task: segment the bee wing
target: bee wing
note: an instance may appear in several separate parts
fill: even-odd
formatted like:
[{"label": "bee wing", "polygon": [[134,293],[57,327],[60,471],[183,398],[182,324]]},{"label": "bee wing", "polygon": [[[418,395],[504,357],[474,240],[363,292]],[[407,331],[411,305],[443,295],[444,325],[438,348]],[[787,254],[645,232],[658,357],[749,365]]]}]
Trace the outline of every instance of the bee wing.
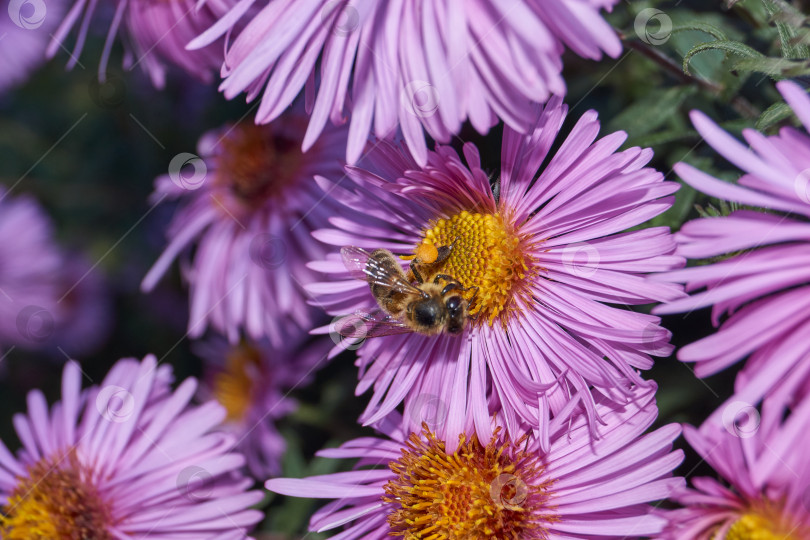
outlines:
[{"label": "bee wing", "polygon": [[335,330],[344,337],[355,339],[362,339],[366,338],[400,334],[413,332],[412,329],[397,319],[392,317],[379,309],[368,312],[358,311],[341,319],[335,324]]},{"label": "bee wing", "polygon": [[370,253],[363,249],[355,246],[347,246],[340,249],[345,266],[352,276],[358,279],[389,288],[401,293],[411,293],[423,295],[422,291],[410,283],[400,274],[393,272],[372,258]]}]

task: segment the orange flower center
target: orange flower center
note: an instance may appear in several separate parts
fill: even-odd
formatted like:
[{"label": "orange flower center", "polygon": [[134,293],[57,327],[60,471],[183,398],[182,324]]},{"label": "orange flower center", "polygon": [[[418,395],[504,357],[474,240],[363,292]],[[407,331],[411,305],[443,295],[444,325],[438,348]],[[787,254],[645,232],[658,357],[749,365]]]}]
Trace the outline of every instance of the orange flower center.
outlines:
[{"label": "orange flower center", "polygon": [[252,123],[246,122],[234,127],[220,142],[221,148],[217,157],[216,186],[227,188],[240,204],[250,211],[260,207],[269,199],[280,196],[286,187],[296,179],[303,161],[303,155],[300,148],[300,142],[287,137],[275,134],[272,127],[268,125],[258,126]]},{"label": "orange flower center", "polygon": [[114,536],[107,531],[113,523],[109,506],[102,498],[92,480],[91,469],[80,464],[75,452],[71,451],[65,456],[44,458],[27,469],[28,476],[21,478],[4,506],[0,521],[0,537],[9,540],[85,540],[91,538],[95,540],[113,540]]},{"label": "orange flower center", "polygon": [[451,455],[446,452],[445,445],[424,427],[424,439],[413,433],[408,440],[399,460],[388,464],[397,477],[385,485],[384,501],[396,507],[387,517],[391,534],[411,540],[421,539],[442,540],[475,538],[528,539],[547,538],[546,526],[558,519],[548,504],[550,481],[538,483],[538,479],[543,470],[536,457],[517,450],[508,442],[500,443],[495,435],[487,446],[482,446],[474,435],[470,441],[461,436],[459,448]]},{"label": "orange flower center", "polygon": [[225,407],[227,414],[226,421],[233,422],[243,421],[252,402],[258,377],[261,373],[261,356],[257,349],[243,342],[228,353],[224,370],[214,376],[213,391],[218,402]]}]

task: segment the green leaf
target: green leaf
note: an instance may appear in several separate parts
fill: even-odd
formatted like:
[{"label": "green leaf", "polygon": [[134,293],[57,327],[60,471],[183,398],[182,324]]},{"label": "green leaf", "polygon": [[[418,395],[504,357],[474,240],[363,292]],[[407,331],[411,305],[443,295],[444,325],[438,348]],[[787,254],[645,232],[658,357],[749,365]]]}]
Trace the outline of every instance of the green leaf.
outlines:
[{"label": "green leaf", "polygon": [[636,138],[650,133],[664,124],[676,113],[683,102],[697,92],[697,87],[686,85],[660,90],[653,90],[648,95],[632,104],[610,121],[609,128],[614,131],[619,130],[625,130],[630,138]]},{"label": "green leaf", "polygon": [[771,21],[775,24],[778,32],[784,58],[800,59],[810,57],[810,48],[799,39],[797,31],[806,21],[803,15],[792,6],[783,0],[762,0],[771,17]]},{"label": "green leaf", "polygon": [[719,41],[727,41],[728,38],[724,31],[716,26],[698,21],[690,21],[690,22],[673,26],[671,33],[673,34],[685,31],[698,31],[703,32],[712,36]]},{"label": "green leaf", "polygon": [[785,58],[762,57],[758,58],[746,58],[735,60],[732,64],[732,69],[741,71],[756,72],[765,74],[777,79],[795,77],[810,74],[810,61],[798,61]]},{"label": "green leaf", "polygon": [[761,58],[765,55],[738,41],[722,40],[723,41],[706,42],[696,45],[684,55],[683,66],[683,70],[687,75],[691,75],[689,68],[689,64],[693,57],[698,54],[707,51],[716,50],[749,58]]}]

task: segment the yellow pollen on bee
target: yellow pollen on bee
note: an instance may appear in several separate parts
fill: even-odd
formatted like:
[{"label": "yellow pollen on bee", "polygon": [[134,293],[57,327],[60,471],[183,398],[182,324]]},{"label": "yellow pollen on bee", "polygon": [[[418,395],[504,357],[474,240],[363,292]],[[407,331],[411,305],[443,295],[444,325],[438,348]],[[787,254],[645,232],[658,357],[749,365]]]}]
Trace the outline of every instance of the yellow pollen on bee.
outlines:
[{"label": "yellow pollen on bee", "polygon": [[45,458],[27,468],[27,477],[21,477],[2,509],[0,516],[0,537],[7,540],[84,539],[113,540],[109,528],[113,523],[109,506],[103,499],[92,480],[92,472],[78,462],[75,452],[71,451],[64,457]]},{"label": "yellow pollen on bee", "polygon": [[224,369],[214,377],[213,392],[216,399],[227,411],[226,421],[233,422],[238,422],[244,419],[251,404],[256,382],[254,378],[261,371],[261,355],[257,349],[246,343],[241,343],[232,349],[227,355]]},{"label": "yellow pollen on bee", "polygon": [[415,253],[424,262],[428,262],[421,253],[433,253],[437,246],[454,245],[451,254],[441,266],[440,272],[452,276],[466,288],[478,287],[477,291],[468,289],[463,295],[468,299],[475,298],[470,310],[470,315],[480,314],[491,326],[496,317],[510,310],[510,304],[529,270],[528,257],[524,252],[525,247],[513,225],[507,222],[500,214],[474,213],[465,210],[446,219],[440,219],[424,232],[422,241],[415,249]]},{"label": "yellow pollen on bee", "polygon": [[439,440],[425,427],[424,438],[414,433],[406,442],[401,457],[388,465],[397,476],[385,485],[384,501],[394,507],[388,516],[391,535],[408,539],[448,540],[467,538],[531,539],[547,537],[547,526],[558,520],[549,504],[551,481],[537,482],[543,470],[537,456],[518,451],[504,452],[512,445],[499,443],[496,436],[484,447],[474,435],[471,439],[461,437],[458,449],[452,454],[447,453],[443,442]]},{"label": "yellow pollen on bee", "polygon": [[798,528],[786,521],[774,506],[770,504],[762,508],[753,509],[741,516],[731,527],[726,535],[724,540],[798,540],[802,538],[806,538],[810,531],[805,527]]}]

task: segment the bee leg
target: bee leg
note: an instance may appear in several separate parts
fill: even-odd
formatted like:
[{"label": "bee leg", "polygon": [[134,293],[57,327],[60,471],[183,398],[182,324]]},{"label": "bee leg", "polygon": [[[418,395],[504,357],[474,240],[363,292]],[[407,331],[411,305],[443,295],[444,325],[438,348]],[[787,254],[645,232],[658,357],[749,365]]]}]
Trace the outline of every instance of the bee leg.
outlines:
[{"label": "bee leg", "polygon": [[436,274],[434,281],[434,284],[439,284],[441,280],[443,280],[449,282],[458,282],[453,277],[446,274]]},{"label": "bee leg", "polygon": [[445,261],[450,255],[455,245],[460,238],[461,237],[457,236],[452,243],[446,246],[441,246],[437,248],[438,254],[436,259],[433,264],[439,264]]},{"label": "bee leg", "polygon": [[416,267],[420,262],[418,258],[414,258],[410,263],[410,270],[416,280],[419,284],[424,284],[424,279],[418,271]]},{"label": "bee leg", "polygon": [[463,289],[461,289],[465,292],[469,290],[475,289],[475,290],[472,296],[470,297],[469,302],[472,303],[475,299],[479,290],[479,287],[475,286],[474,287],[470,287]]}]

